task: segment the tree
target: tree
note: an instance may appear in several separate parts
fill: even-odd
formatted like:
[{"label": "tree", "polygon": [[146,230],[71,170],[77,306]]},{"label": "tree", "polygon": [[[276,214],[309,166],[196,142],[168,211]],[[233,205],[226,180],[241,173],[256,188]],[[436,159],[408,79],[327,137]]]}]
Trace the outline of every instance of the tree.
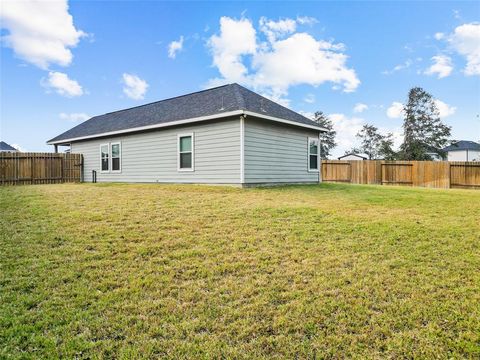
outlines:
[{"label": "tree", "polygon": [[394,140],[393,139],[393,134],[391,133],[386,134],[388,135],[383,136],[380,142],[378,152],[379,157],[385,160],[396,160],[398,155],[397,154],[393,149]]},{"label": "tree", "polygon": [[331,155],[330,151],[337,146],[335,139],[337,133],[333,128],[333,124],[331,120],[321,111],[317,111],[314,115],[314,121],[319,125],[326,129],[328,131],[320,133],[320,155],[322,159],[327,159]]},{"label": "tree", "polygon": [[356,136],[361,142],[360,148],[354,150],[356,150],[367,155],[369,159],[377,159],[381,158],[387,160],[394,160],[396,157],[396,153],[393,149],[393,134],[391,133],[384,135],[379,132],[378,128],[372,125],[365,124]]},{"label": "tree", "polygon": [[401,147],[400,155],[403,160],[433,160],[427,153],[434,151],[443,155],[441,150],[447,143],[451,132],[451,128],[441,122],[438,109],[431,94],[419,87],[414,87],[409,91],[407,104],[404,107],[404,122],[403,126],[404,134],[404,141]]},{"label": "tree", "polygon": [[362,128],[357,134],[356,136],[361,142],[359,150],[363,153],[367,155],[369,159],[374,159],[378,158],[378,152],[382,139],[382,135],[378,132],[378,128],[372,125],[365,124]]}]

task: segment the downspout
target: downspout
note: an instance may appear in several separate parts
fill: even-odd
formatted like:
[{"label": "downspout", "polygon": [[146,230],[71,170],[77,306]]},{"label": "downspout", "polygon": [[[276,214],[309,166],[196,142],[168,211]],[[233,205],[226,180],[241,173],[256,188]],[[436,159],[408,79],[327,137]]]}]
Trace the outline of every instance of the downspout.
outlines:
[{"label": "downspout", "polygon": [[319,149],[319,155],[320,153],[319,160],[318,179],[318,183],[321,183],[322,181],[322,161],[321,144],[321,140],[320,136],[321,132],[318,133]]},{"label": "downspout", "polygon": [[244,114],[240,116],[240,182],[241,186],[243,186],[245,182],[245,178],[244,153],[244,135],[245,125],[244,123],[247,116],[248,115]]}]

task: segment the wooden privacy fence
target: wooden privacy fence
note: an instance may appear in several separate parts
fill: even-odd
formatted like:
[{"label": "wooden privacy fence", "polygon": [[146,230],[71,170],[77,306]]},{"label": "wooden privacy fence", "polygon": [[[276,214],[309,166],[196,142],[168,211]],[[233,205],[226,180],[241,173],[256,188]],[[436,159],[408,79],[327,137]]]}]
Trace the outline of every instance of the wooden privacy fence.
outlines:
[{"label": "wooden privacy fence", "polygon": [[77,182],[81,181],[82,165],[82,154],[59,153],[28,153],[16,152],[10,153],[4,152],[0,152],[0,185],[37,184],[47,184],[69,182]]},{"label": "wooden privacy fence", "polygon": [[436,161],[391,161],[369,160],[356,160],[348,161],[324,160],[322,163],[322,180],[326,182],[341,182],[361,184],[402,185],[421,187],[442,188],[475,188],[480,189],[480,162],[458,162]]}]

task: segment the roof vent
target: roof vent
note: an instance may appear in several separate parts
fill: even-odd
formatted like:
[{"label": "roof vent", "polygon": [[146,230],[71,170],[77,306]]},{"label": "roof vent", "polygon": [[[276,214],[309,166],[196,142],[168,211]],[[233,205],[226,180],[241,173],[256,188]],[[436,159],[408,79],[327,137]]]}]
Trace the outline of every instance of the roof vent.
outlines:
[{"label": "roof vent", "polygon": [[222,101],[221,108],[220,107],[219,111],[223,111],[225,109],[224,106],[224,97],[222,94],[221,101]]},{"label": "roof vent", "polygon": [[264,108],[264,100],[262,97],[260,100],[260,108],[262,112],[266,112],[266,110]]}]

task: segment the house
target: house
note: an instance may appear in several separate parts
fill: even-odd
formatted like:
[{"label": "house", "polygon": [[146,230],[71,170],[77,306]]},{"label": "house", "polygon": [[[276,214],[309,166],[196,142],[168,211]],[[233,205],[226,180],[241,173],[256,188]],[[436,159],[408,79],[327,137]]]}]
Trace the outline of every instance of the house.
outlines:
[{"label": "house", "polygon": [[480,144],[472,141],[467,141],[461,140],[463,141],[458,141],[444,148],[443,151],[447,153],[447,157],[448,161],[480,161]]},{"label": "house", "polygon": [[427,151],[425,154],[429,156],[430,156],[431,160],[434,161],[442,161],[443,159],[439,153],[434,151]]},{"label": "house", "polygon": [[368,157],[359,154],[353,153],[348,153],[342,156],[338,157],[338,160],[368,160]]},{"label": "house", "polygon": [[95,171],[97,181],[116,182],[204,183],[213,184],[232,184],[246,186],[262,184],[315,183],[320,182],[319,134],[326,130],[309,119],[237,84],[230,84],[94,117],[46,142],[55,146],[69,146],[72,153],[83,153],[83,179],[90,182]]},{"label": "house", "polygon": [[7,143],[3,141],[0,141],[0,152],[18,152],[18,150]]}]

